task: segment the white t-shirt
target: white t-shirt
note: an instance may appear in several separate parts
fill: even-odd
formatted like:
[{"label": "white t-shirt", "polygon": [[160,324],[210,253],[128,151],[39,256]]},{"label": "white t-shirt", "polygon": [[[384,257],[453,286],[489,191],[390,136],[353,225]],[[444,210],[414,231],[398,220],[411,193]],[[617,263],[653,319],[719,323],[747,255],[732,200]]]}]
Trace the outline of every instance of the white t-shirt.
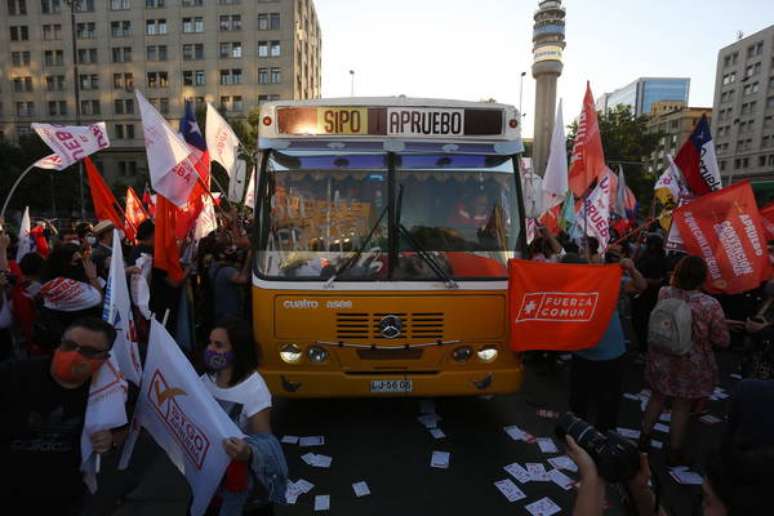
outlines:
[{"label": "white t-shirt", "polygon": [[253,372],[250,376],[235,386],[227,388],[221,388],[215,382],[215,377],[208,374],[201,375],[202,381],[210,393],[216,398],[227,413],[229,413],[234,404],[242,404],[242,410],[236,422],[243,432],[249,433],[248,423],[250,417],[272,406],[271,399],[271,394],[265,382],[258,372]]}]

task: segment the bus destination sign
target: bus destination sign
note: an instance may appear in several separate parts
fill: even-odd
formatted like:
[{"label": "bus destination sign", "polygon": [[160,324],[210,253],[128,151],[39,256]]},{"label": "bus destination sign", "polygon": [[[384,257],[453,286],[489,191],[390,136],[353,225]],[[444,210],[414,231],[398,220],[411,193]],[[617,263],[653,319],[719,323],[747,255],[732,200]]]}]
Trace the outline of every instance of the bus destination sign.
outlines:
[{"label": "bus destination sign", "polygon": [[476,136],[498,137],[504,134],[504,115],[502,109],[482,108],[460,108],[456,109],[428,107],[380,107],[376,108],[360,107],[333,106],[329,107],[278,107],[277,114],[279,134],[299,136],[309,135],[330,136],[348,136],[349,135],[432,138]]}]

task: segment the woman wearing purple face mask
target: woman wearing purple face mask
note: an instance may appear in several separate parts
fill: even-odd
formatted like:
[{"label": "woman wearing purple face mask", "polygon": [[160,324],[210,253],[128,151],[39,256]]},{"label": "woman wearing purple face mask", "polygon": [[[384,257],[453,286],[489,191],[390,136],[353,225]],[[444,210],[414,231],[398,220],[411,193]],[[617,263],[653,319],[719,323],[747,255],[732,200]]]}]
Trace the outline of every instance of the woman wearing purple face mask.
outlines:
[{"label": "woman wearing purple face mask", "polygon": [[273,515],[273,502],[283,502],[286,488],[287,468],[280,444],[271,433],[270,415],[271,411],[271,394],[261,375],[257,372],[258,356],[250,325],[244,320],[233,317],[227,317],[218,322],[210,333],[209,342],[203,353],[203,361],[207,372],[201,377],[205,386],[246,437],[237,436],[224,439],[222,445],[232,461],[223,480],[221,488],[208,513],[223,516],[241,514],[246,507],[257,510],[250,514]]}]

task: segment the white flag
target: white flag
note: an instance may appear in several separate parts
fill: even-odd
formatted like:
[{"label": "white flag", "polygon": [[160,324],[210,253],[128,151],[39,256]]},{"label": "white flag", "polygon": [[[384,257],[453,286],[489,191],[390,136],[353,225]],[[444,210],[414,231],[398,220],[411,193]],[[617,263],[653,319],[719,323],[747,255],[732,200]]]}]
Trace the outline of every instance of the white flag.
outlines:
[{"label": "white flag", "polygon": [[16,260],[17,264],[21,262],[22,258],[27,254],[33,251],[35,247],[33,239],[30,234],[31,230],[31,223],[29,211],[29,207],[26,207],[22,218],[18,237],[19,237],[17,248]]},{"label": "white flag", "polygon": [[61,170],[86,157],[102,149],[107,149],[110,145],[105,122],[100,122],[87,126],[61,126],[35,123],[31,124],[32,128],[53,151],[58,159],[48,156],[38,161],[35,166],[42,168]]},{"label": "white flag", "polygon": [[224,167],[230,179],[233,179],[235,170],[240,142],[238,138],[231,128],[216,109],[208,101],[207,105],[206,124],[205,132],[207,148],[209,152],[210,159],[219,163]]},{"label": "white flag", "polygon": [[607,247],[610,240],[610,231],[609,226],[610,212],[611,172],[608,168],[607,171],[595,188],[588,196],[581,209],[581,211],[576,220],[576,224],[584,228],[587,236],[594,237],[598,240],[599,244],[598,252],[603,252]]},{"label": "white flag", "polygon": [[195,185],[198,177],[193,165],[185,162],[191,154],[191,150],[186,142],[182,140],[167,122],[139,91],[135,90],[141,115],[149,172],[153,189],[178,207],[183,206],[188,200],[191,191]]},{"label": "white flag", "polygon": [[230,437],[245,438],[242,433],[208,391],[186,357],[164,327],[156,319],[151,319],[149,342],[140,395],[136,407],[129,446],[124,447],[120,467],[126,467],[139,426],[145,427],[154,439],[186,478],[190,486],[193,497],[190,514],[196,516],[204,514],[213,495],[216,491],[231,460],[223,448],[223,440]]},{"label": "white flag", "polygon": [[[667,201],[667,197],[671,197],[672,202],[677,203],[681,196],[681,182],[679,170],[675,164],[671,155],[667,155],[669,165],[659,178],[654,187],[655,195],[663,201]],[[663,193],[658,192],[663,190]]]},{"label": "white flag", "polygon": [[543,198],[543,191],[542,187],[544,179],[531,171],[522,174],[522,187],[525,212],[525,217],[531,219],[536,219],[540,217],[544,211]]},{"label": "white flag", "polygon": [[567,191],[569,191],[566,139],[563,120],[562,103],[561,98],[557,110],[553,133],[550,146],[550,153],[542,185],[544,201],[543,202],[543,210],[548,211],[554,207],[564,202]]},{"label": "white flag", "polygon": [[230,177],[228,189],[228,200],[236,203],[241,203],[245,189],[246,171],[247,163],[243,160],[240,159],[236,161],[235,169],[233,173]]},{"label": "white flag", "polygon": [[127,397],[127,384],[120,372],[112,351],[108,359],[103,363],[91,381],[81,440],[81,470],[84,474],[84,481],[93,494],[97,489],[96,475],[99,471],[99,457],[92,447],[90,437],[95,432],[121,427],[127,423],[125,404]]},{"label": "white flag", "polygon": [[115,357],[119,368],[122,373],[128,380],[137,385],[141,383],[142,368],[128,287],[120,237],[118,230],[113,229],[113,245],[110,268],[103,308],[103,319],[110,323],[116,329],[117,335],[111,354]]},{"label": "white flag", "polygon": [[250,177],[244,201],[244,205],[252,210],[255,208],[255,189],[256,173],[256,169],[254,166],[250,176]]},{"label": "white flag", "polygon": [[209,195],[207,196],[203,196],[203,207],[195,222],[194,234],[193,235],[194,242],[198,242],[209,234],[217,229],[217,220],[212,199]]},{"label": "white flag", "polygon": [[627,187],[624,172],[621,166],[619,164],[619,171],[616,196],[615,209],[614,211],[622,218],[627,218],[626,203],[626,195]]}]

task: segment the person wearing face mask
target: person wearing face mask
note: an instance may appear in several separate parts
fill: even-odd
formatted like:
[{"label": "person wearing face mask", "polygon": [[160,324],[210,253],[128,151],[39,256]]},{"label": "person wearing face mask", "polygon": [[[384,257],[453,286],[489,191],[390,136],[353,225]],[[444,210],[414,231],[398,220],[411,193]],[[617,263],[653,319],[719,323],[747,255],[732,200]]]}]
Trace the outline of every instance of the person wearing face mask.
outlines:
[{"label": "person wearing face mask", "polygon": [[85,316],[99,316],[101,312],[102,292],[102,285],[97,275],[96,267],[90,259],[82,255],[79,247],[73,244],[62,244],[55,247],[46,261],[42,276],[42,285],[39,294],[43,302],[39,318],[36,322],[37,331],[41,345],[55,346],[58,342],[63,330],[74,321]]},{"label": "person wearing face mask", "polygon": [[[116,334],[112,326],[98,318],[85,318],[77,321],[67,328],[53,356],[2,362],[0,368],[0,461],[6,473],[0,485],[0,497],[4,500],[11,500],[27,514],[53,514],[62,515],[79,514],[84,488],[80,471],[80,442],[91,377],[108,358]],[[89,435],[93,448],[99,453],[107,453],[117,446],[124,436],[121,432],[106,430]]]},{"label": "person wearing face mask", "polygon": [[225,439],[222,444],[232,461],[227,470],[220,489],[208,513],[223,516],[250,514],[256,516],[273,515],[273,503],[284,503],[287,480],[287,466],[281,446],[271,432],[270,416],[272,403],[271,394],[261,375],[257,371],[258,357],[249,322],[233,317],[227,317],[216,324],[209,336],[209,343],[204,351],[203,360],[207,372],[200,377],[205,386],[246,436],[246,440],[234,437]]},{"label": "person wearing face mask", "polygon": [[112,254],[113,233],[114,225],[110,220],[101,220],[94,228],[95,242],[92,246],[93,251],[91,257],[97,268],[97,275],[107,282],[110,266],[110,261]]}]

